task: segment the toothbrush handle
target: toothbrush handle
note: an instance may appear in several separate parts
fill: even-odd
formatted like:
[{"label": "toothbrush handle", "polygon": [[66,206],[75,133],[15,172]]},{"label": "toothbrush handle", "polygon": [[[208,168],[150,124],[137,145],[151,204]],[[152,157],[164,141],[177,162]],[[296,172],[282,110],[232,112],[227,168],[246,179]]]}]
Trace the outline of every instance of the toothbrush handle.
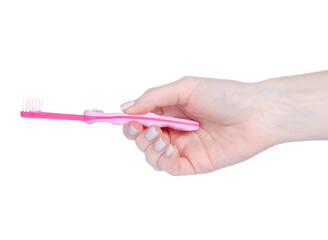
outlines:
[{"label": "toothbrush handle", "polygon": [[184,131],[193,131],[198,129],[199,123],[195,121],[187,119],[173,117],[161,115],[146,114],[136,115],[129,114],[123,113],[104,113],[97,111],[90,111],[88,110],[84,112],[85,122],[91,124],[97,122],[109,122],[116,125],[122,125],[127,123],[131,121],[137,121],[141,123],[145,126],[148,127],[152,125],[155,125],[159,127],[168,127]]}]

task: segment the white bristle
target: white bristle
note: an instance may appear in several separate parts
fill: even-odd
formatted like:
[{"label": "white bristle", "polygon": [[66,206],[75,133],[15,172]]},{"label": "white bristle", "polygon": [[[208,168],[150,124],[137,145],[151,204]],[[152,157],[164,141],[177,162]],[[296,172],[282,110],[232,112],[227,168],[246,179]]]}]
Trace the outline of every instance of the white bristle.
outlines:
[{"label": "white bristle", "polygon": [[23,102],[23,111],[26,112],[42,112],[43,103],[42,99],[24,99]]}]

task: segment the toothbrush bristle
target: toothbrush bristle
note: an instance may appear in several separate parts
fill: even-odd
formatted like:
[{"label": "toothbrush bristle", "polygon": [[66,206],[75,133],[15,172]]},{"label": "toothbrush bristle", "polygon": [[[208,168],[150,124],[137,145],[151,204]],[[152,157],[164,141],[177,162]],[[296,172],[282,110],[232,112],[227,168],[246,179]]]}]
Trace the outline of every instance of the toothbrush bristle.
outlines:
[{"label": "toothbrush bristle", "polygon": [[41,99],[24,99],[23,102],[23,112],[42,112],[43,102],[43,100]]}]

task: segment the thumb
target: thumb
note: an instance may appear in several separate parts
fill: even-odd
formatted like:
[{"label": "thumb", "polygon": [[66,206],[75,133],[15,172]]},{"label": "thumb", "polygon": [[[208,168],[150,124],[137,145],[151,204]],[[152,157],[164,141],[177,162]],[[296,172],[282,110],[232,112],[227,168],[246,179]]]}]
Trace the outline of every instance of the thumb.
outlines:
[{"label": "thumb", "polygon": [[174,82],[157,87],[148,89],[143,95],[134,101],[130,101],[125,103],[121,105],[122,110],[126,113],[131,114],[144,114],[152,111],[156,108],[177,105],[182,105],[182,106],[186,105],[188,98],[191,93],[191,85],[189,79],[188,81],[186,77],[181,79]]}]

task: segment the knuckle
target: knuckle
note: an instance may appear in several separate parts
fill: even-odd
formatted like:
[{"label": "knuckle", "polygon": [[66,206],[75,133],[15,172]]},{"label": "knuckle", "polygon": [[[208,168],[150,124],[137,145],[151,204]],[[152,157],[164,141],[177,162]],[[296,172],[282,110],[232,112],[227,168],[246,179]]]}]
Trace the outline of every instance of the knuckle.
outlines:
[{"label": "knuckle", "polygon": [[163,170],[159,164],[158,163],[158,156],[155,154],[154,153],[153,148],[152,150],[153,146],[151,145],[146,149],[145,154],[145,158],[148,164],[153,168],[158,171],[163,171]]},{"label": "knuckle", "polygon": [[143,152],[145,152],[146,148],[146,147],[143,146],[142,142],[139,137],[136,137],[135,139],[135,143],[139,150]]},{"label": "knuckle", "polygon": [[174,176],[179,176],[180,175],[178,171],[177,172],[176,168],[172,168],[172,169],[165,170],[169,175]]},{"label": "knuckle", "polygon": [[181,82],[189,82],[190,84],[190,82],[195,80],[195,77],[193,76],[185,76],[180,79],[178,80]]},{"label": "knuckle", "polygon": [[151,94],[154,90],[156,88],[153,87],[148,89],[144,92],[143,96],[144,94],[144,96],[147,95]]},{"label": "knuckle", "polygon": [[155,162],[151,153],[150,152],[149,147],[147,150],[146,148],[145,154],[145,158],[148,164],[152,166],[153,167],[155,167]]},{"label": "knuckle", "polygon": [[178,176],[180,175],[179,168],[177,165],[177,163],[168,164],[164,164],[164,161],[168,160],[166,159],[159,159],[161,160],[157,163],[159,163],[159,167],[169,174],[169,175],[174,176]]}]

